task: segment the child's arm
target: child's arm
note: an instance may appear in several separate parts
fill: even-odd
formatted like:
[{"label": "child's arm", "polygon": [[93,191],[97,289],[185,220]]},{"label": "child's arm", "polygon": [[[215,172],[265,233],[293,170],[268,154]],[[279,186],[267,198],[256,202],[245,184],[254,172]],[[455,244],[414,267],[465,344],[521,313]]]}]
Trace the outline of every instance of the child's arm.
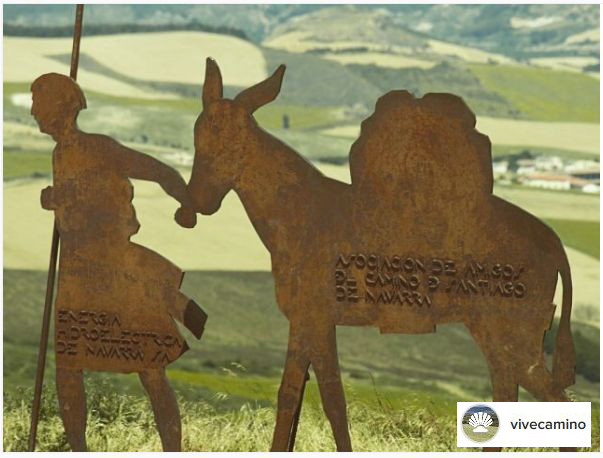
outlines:
[{"label": "child's arm", "polygon": [[181,204],[181,208],[176,211],[176,218],[179,223],[186,227],[194,227],[196,223],[196,213],[188,192],[186,183],[182,177],[176,170],[160,161],[150,156],[126,147],[114,141],[115,147],[108,153],[112,155],[111,159],[122,173],[131,178],[152,181],[158,183],[166,193],[174,198]]}]

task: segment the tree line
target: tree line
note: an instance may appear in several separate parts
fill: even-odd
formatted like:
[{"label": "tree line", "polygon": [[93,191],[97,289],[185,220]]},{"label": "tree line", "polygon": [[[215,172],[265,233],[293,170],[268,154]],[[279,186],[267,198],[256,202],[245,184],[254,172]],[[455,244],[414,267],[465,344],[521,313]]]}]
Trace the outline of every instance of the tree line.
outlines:
[{"label": "tree line", "polygon": [[[94,35],[109,35],[127,33],[140,33],[174,31],[197,31],[229,35],[250,41],[247,35],[241,30],[226,26],[212,26],[200,23],[196,21],[192,21],[184,24],[136,24],[132,23],[116,24],[87,24],[83,29],[83,35],[91,36]],[[11,24],[4,24],[4,35],[9,36],[32,37],[72,37],[73,33],[73,25],[57,26],[27,26]]]}]

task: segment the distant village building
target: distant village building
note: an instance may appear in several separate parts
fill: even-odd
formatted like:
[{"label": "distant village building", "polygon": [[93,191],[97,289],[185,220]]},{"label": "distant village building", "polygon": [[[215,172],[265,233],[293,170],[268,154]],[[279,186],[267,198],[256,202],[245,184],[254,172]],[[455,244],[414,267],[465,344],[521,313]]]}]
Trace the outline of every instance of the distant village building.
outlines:
[{"label": "distant village building", "polygon": [[568,174],[557,174],[542,173],[538,174],[532,174],[524,176],[521,181],[525,186],[535,187],[544,189],[565,190],[576,189],[584,192],[595,193],[599,192],[599,184],[591,181],[580,178],[578,178]]},{"label": "distant village building", "polygon": [[537,174],[532,173],[527,175],[522,179],[522,183],[527,186],[546,189],[567,190],[571,189],[571,183],[570,181],[571,177],[567,175],[538,174]]},{"label": "distant village building", "polygon": [[584,169],[580,170],[576,170],[569,173],[574,177],[586,180],[597,183],[600,183],[600,171],[598,167],[596,168]]},{"label": "distant village building", "polygon": [[564,169],[566,173],[572,173],[584,171],[588,170],[591,171],[595,170],[599,172],[600,166],[599,162],[592,160],[576,160],[568,164]]},{"label": "distant village building", "polygon": [[538,156],[533,159],[521,159],[517,160],[517,169],[516,173],[519,175],[523,175],[532,174],[536,172],[541,172],[560,171],[564,169],[563,161],[557,156],[543,156]]},{"label": "distant village building", "polygon": [[598,162],[590,160],[582,160],[580,161],[576,161],[566,167],[566,171],[576,180],[581,180],[587,183],[582,188],[582,192],[595,193],[600,193],[600,165]]},{"label": "distant village building", "polygon": [[599,184],[589,183],[582,188],[582,191],[588,193],[600,193],[600,186]]},{"label": "distant village building", "polygon": [[505,160],[506,161],[496,161],[492,163],[493,173],[496,175],[506,174],[509,170],[509,162]]},{"label": "distant village building", "polygon": [[517,168],[516,171],[517,175],[523,175],[534,174],[537,170],[535,163],[533,159],[519,159],[516,164]]},{"label": "distant village building", "polygon": [[492,163],[493,173],[499,185],[505,180],[515,181],[527,186],[545,189],[566,190],[574,189],[589,193],[600,193],[600,163],[595,160],[564,160],[557,156],[535,155],[526,150],[517,155],[500,157]]},{"label": "distant village building", "polygon": [[556,171],[563,170],[564,166],[563,162],[561,158],[556,156],[546,156],[542,155],[535,158],[533,162],[535,169],[541,171]]},{"label": "distant village building", "polygon": [[588,187],[592,186],[594,184],[586,180],[582,179],[573,177],[570,177],[570,181],[571,189],[574,189],[583,191]]}]

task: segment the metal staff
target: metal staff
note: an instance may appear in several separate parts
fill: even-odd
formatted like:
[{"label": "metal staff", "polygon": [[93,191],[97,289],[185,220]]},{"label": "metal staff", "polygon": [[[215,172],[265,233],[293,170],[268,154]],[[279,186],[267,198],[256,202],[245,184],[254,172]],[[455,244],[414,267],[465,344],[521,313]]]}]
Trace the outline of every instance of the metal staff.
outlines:
[{"label": "metal staff", "polygon": [[[56,269],[59,250],[59,234],[56,219],[54,223],[50,257],[44,310],[39,348],[37,368],[31,419],[29,439],[29,451],[35,451],[36,436],[39,417],[40,406],[45,366],[53,298]],[[72,79],[76,80],[78,67],[80,42],[81,36],[84,4],[78,4],[76,7],[76,12],[71,60],[70,75]]]},{"label": "metal staff", "polygon": [[289,438],[288,449],[289,452],[293,452],[294,450],[299,421],[303,402],[304,394],[307,382],[310,378],[309,374],[309,370],[306,371],[305,379],[302,386],[301,393],[298,405],[294,415],[293,420],[292,426]]}]

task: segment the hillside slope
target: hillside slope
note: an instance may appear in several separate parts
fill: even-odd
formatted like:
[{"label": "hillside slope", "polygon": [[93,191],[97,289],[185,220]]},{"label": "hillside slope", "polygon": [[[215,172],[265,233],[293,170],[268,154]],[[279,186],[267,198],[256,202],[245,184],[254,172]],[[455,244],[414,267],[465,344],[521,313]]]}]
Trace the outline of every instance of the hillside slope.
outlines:
[{"label": "hillside slope", "polygon": [[[342,5],[335,7],[336,14],[344,14],[352,7],[368,17],[375,14],[389,17],[393,25],[421,35],[510,57],[527,58],[554,56],[592,56],[598,59],[599,50],[599,10],[597,5],[556,5],[552,4],[534,5],[479,5],[380,4],[376,5]],[[201,5],[93,5],[87,6],[86,23],[96,25],[107,24],[178,25],[197,23],[241,30],[258,44],[279,29],[325,9],[333,9],[333,5],[307,4],[221,5],[217,4]],[[6,5],[4,12],[4,22],[11,25],[50,26],[65,26],[73,24],[73,5]]]},{"label": "hillside slope", "polygon": [[[221,66],[224,84],[239,87],[252,85],[266,78],[266,63],[260,49],[249,42],[230,36],[198,32],[157,32],[153,33],[127,34],[86,37],[82,40],[81,51],[112,71],[126,75],[131,78],[146,81],[160,81],[201,85],[205,69],[205,57],[214,57]],[[73,40],[69,38],[38,38],[4,37],[4,82],[30,82],[43,73],[52,72],[68,73],[68,64],[56,61],[53,56],[69,54]],[[141,90],[133,85],[105,76],[103,72],[94,72],[83,69],[78,75],[78,82],[85,88],[114,95],[151,98],[167,96],[156,91]]]}]

